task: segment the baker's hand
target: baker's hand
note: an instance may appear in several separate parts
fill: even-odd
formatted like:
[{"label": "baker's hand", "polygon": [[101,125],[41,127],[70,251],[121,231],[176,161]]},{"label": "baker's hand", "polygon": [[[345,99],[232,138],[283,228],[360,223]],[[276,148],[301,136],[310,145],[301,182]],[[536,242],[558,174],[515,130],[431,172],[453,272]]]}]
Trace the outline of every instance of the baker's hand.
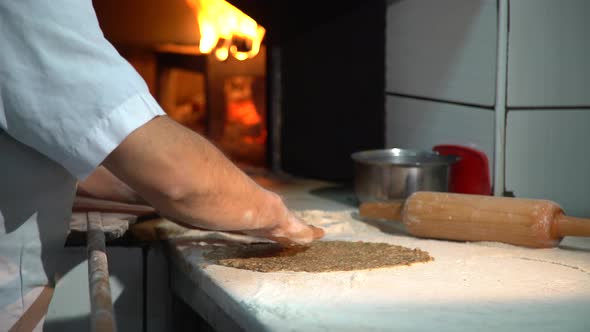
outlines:
[{"label": "baker's hand", "polygon": [[265,233],[264,229],[262,235],[283,245],[298,245],[307,244],[324,236],[324,232],[323,229],[316,227],[312,225],[308,225],[289,212],[286,219],[279,223],[279,225],[271,229],[270,229]]},{"label": "baker's hand", "polygon": [[278,241],[284,244],[305,244],[323,236],[323,231],[305,224],[291,213],[278,195],[261,187],[245,174],[206,139],[166,117],[158,117],[150,121],[130,134],[104,161],[103,165],[142,197],[162,215],[174,221],[200,228],[223,231],[235,231],[264,237]]},{"label": "baker's hand", "polygon": [[278,195],[268,192],[268,204],[263,211],[258,217],[257,223],[269,225],[262,228],[252,230],[244,231],[245,234],[268,238],[286,246],[293,245],[300,245],[307,244],[324,236],[324,231],[320,228],[307,224],[293,214],[284,204],[282,200]]}]

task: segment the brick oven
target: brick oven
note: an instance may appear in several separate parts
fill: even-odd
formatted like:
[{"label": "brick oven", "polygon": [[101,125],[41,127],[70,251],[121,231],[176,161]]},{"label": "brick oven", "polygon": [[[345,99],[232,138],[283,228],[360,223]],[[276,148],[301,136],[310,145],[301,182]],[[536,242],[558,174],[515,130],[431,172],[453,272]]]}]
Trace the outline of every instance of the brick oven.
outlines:
[{"label": "brick oven", "polygon": [[359,150],[384,147],[384,44],[384,2],[347,1],[329,2],[321,6],[299,1],[228,1],[258,23],[266,31],[257,55],[246,59],[240,59],[227,53],[231,46],[236,52],[244,54],[252,50],[252,39],[238,34],[230,38],[221,38],[209,55],[198,48],[202,42],[201,27],[198,22],[200,5],[206,5],[207,1],[182,0],[166,1],[125,1],[101,0],[94,3],[104,34],[147,81],[150,89],[169,116],[209,138],[234,161],[241,165],[260,167],[302,176],[333,180],[350,180],[352,175],[351,153]]}]

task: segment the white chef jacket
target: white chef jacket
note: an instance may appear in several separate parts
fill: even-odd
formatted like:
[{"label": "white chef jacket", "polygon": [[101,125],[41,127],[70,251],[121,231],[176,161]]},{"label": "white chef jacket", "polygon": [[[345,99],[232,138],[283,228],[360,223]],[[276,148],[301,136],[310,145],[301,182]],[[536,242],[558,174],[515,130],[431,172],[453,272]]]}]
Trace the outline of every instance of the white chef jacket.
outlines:
[{"label": "white chef jacket", "polygon": [[0,332],[13,327],[46,286],[52,283],[66,236],[77,179],[82,179],[89,175],[125,137],[154,117],[164,113],[151,96],[144,81],[104,38],[99,26],[90,0],[8,0],[0,2]]}]

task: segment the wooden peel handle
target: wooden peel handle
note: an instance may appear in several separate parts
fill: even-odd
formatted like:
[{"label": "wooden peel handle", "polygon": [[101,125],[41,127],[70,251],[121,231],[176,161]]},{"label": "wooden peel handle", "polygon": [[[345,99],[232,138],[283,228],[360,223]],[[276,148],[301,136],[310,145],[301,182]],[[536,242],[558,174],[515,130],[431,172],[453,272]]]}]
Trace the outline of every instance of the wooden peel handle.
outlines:
[{"label": "wooden peel handle", "polygon": [[557,216],[556,221],[557,234],[561,237],[568,236],[590,236],[590,219],[580,218],[568,216],[561,214]]},{"label": "wooden peel handle", "polygon": [[139,216],[143,216],[157,213],[153,207],[145,205],[122,203],[120,202],[98,199],[80,196],[76,196],[73,203],[72,212],[87,212],[92,211],[108,213],[124,213]]},{"label": "wooden peel handle", "polygon": [[361,217],[372,219],[382,219],[394,221],[402,221],[402,212],[404,201],[390,201],[386,202],[366,202],[361,204],[359,208],[359,213]]}]

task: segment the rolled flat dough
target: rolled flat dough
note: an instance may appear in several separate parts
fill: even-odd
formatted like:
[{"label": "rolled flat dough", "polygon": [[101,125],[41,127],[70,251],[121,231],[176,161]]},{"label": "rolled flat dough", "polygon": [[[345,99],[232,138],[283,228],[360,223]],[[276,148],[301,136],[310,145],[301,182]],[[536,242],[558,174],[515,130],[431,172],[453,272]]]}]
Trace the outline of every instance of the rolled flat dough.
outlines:
[{"label": "rolled flat dough", "polygon": [[285,247],[272,243],[219,247],[205,254],[206,258],[217,264],[225,266],[262,272],[291,271],[320,272],[360,270],[391,267],[429,261],[434,260],[428,253],[419,249],[414,249],[383,243],[336,241],[317,241],[308,246]]}]

